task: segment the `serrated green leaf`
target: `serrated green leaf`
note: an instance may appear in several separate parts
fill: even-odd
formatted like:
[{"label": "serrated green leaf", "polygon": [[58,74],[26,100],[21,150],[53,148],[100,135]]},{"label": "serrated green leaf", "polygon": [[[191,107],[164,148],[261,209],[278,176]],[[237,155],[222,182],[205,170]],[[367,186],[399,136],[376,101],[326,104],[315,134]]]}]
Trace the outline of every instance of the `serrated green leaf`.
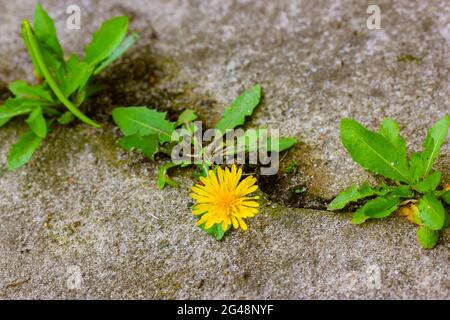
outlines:
[{"label": "serrated green leaf", "polygon": [[402,157],[406,159],[407,156],[406,143],[404,139],[400,134],[400,130],[398,125],[393,119],[385,118],[380,127],[379,133],[390,142],[395,147]]},{"label": "serrated green leaf", "polygon": [[377,218],[383,218],[388,216],[392,214],[398,207],[400,200],[398,197],[388,197],[379,197],[371,200],[357,210],[354,215],[352,221],[353,224],[360,224],[368,219]]},{"label": "serrated green leaf", "polygon": [[430,175],[421,181],[413,185],[414,189],[421,193],[425,193],[435,191],[438,186],[439,186],[441,179],[442,174],[439,172],[435,172]]},{"label": "serrated green leaf", "polygon": [[57,122],[62,125],[66,125],[70,123],[77,118],[69,111],[67,111],[57,119]]},{"label": "serrated green leaf", "polygon": [[133,150],[135,149],[141,151],[147,158],[153,159],[155,154],[159,148],[158,137],[157,135],[152,135],[142,136],[138,134],[134,134],[136,135],[125,136],[121,138],[118,142],[119,145],[126,150]]},{"label": "serrated green leaf", "polygon": [[368,130],[356,121],[351,119],[342,119],[340,129],[342,143],[354,160],[356,162],[366,169],[376,174],[380,174],[388,178],[398,181],[410,182],[410,174],[405,157],[393,144],[380,134]]},{"label": "serrated green leaf", "polygon": [[[66,71],[64,76],[60,84],[60,88],[66,98],[70,97],[77,89],[85,87],[92,73],[93,68],[86,63],[79,60],[77,56],[71,55],[68,60],[66,64]],[[79,101],[77,104],[81,104]]]},{"label": "serrated green leaf", "polygon": [[31,131],[21,136],[21,137],[17,143],[13,144],[8,155],[8,170],[14,171],[29,162],[30,159],[33,154],[42,141],[43,139],[39,137]]},{"label": "serrated green leaf", "polygon": [[429,130],[426,138],[423,145],[422,159],[423,163],[423,170],[420,174],[420,178],[421,177],[427,176],[431,170],[435,160],[439,153],[442,145],[444,143],[447,136],[450,125],[450,116],[446,114],[446,116],[435,123]]},{"label": "serrated green leaf", "polygon": [[343,191],[329,204],[328,209],[331,210],[337,210],[342,209],[351,202],[355,202],[364,198],[380,194],[380,190],[377,188],[372,188],[366,180],[359,188],[357,185],[353,185],[347,189]]},{"label": "serrated green leaf", "polygon": [[256,107],[259,103],[261,98],[261,88],[259,84],[256,84],[255,86],[241,94],[231,105],[231,106],[224,111],[221,118],[217,124],[216,123],[216,128],[224,134],[228,129],[233,129],[238,126],[243,125],[245,121],[245,117],[251,115]]},{"label": "serrated green leaf", "polygon": [[418,207],[420,211],[419,216],[425,226],[432,230],[440,230],[444,226],[445,218],[445,210],[441,202],[435,195],[431,193],[426,193],[421,199],[419,203]]},{"label": "serrated green leaf", "polygon": [[92,40],[86,47],[84,61],[93,66],[94,66],[106,59],[111,55],[122,42],[128,30],[128,17],[124,16],[118,16],[103,22],[99,29],[93,34]]},{"label": "serrated green leaf", "polygon": [[157,134],[159,137],[161,143],[167,142],[171,140],[171,136],[174,129],[174,123],[171,122],[165,119],[167,113],[163,112],[159,112],[155,110],[144,107],[122,107],[118,108],[115,108],[112,113],[113,119],[125,136],[138,134],[143,136]]},{"label": "serrated green leaf", "polygon": [[197,119],[197,116],[194,111],[190,109],[187,109],[183,111],[178,118],[176,124],[177,127],[185,123],[191,122]]},{"label": "serrated green leaf", "polygon": [[53,20],[49,16],[40,3],[38,3],[35,10],[33,22],[34,31],[38,40],[41,45],[45,47],[57,56],[58,60],[62,62],[64,60],[63,56],[63,52],[57,37],[57,32]]},{"label": "serrated green leaf", "polygon": [[158,175],[157,186],[159,189],[163,189],[166,184],[167,184],[172,187],[177,187],[178,185],[177,183],[168,176],[168,171],[169,169],[179,165],[179,164],[172,163],[168,163],[159,168]]},{"label": "serrated green leaf", "polygon": [[36,107],[30,114],[27,120],[26,121],[30,128],[37,136],[41,138],[45,138],[47,134],[47,124],[45,119],[43,115],[43,112],[41,107]]},{"label": "serrated green leaf", "polygon": [[25,115],[30,113],[39,105],[37,101],[27,99],[23,98],[9,98],[5,103],[5,104],[0,110],[0,126],[5,124],[11,119],[16,116]]},{"label": "serrated green leaf", "polygon": [[139,39],[139,37],[138,33],[134,32],[129,35],[125,37],[119,46],[104,60],[95,68],[94,75],[97,75],[102,71],[109,65],[119,58],[122,55]]},{"label": "serrated green leaf", "polygon": [[439,232],[435,230],[432,230],[424,226],[421,226],[417,231],[417,238],[420,245],[425,249],[431,249],[435,247],[439,239]]},{"label": "serrated green leaf", "polygon": [[34,86],[29,85],[25,82],[21,80],[18,80],[13,82],[8,85],[9,90],[17,97],[25,97],[37,99],[41,98],[49,102],[54,102],[52,97],[51,92],[46,89],[42,85]]},{"label": "serrated green leaf", "polygon": [[447,191],[441,195],[441,198],[448,204],[450,204],[450,190],[448,191]]}]

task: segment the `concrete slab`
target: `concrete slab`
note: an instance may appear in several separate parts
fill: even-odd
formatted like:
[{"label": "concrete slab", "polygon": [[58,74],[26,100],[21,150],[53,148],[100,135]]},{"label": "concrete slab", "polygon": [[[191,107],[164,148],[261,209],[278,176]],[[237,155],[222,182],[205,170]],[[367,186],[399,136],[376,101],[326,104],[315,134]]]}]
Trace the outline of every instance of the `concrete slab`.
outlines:
[{"label": "concrete slab", "polygon": [[[411,150],[418,150],[429,126],[450,110],[449,63],[450,6],[445,0],[428,3],[417,1],[381,1],[382,30],[368,30],[366,24],[368,3],[357,1],[140,1],[79,1],[82,12],[82,28],[78,31],[65,29],[66,7],[74,1],[42,1],[55,21],[65,50],[80,52],[92,33],[105,18],[124,13],[132,17],[131,28],[140,32],[140,43],[101,77],[109,89],[90,102],[88,109],[91,115],[105,125],[101,131],[78,124],[54,130],[28,166],[14,173],[7,172],[5,166],[8,149],[25,127],[15,120],[0,131],[0,298],[337,298],[450,299],[449,231],[443,232],[439,245],[432,251],[421,250],[415,240],[415,227],[399,217],[354,226],[349,223],[350,215],[310,209],[321,206],[348,185],[371,177],[351,161],[339,143],[338,127],[341,117],[352,117],[375,129],[386,115],[398,121]],[[216,241],[194,226],[195,219],[190,213],[188,191],[193,182],[189,172],[175,172],[181,188],[158,190],[155,185],[157,169],[164,159],[153,162],[123,151],[114,144],[118,134],[110,118],[111,108],[120,105],[150,105],[174,114],[187,106],[195,108],[206,123],[212,125],[229,102],[242,90],[257,81],[264,87],[264,99],[248,126],[268,125],[300,139],[301,143],[285,157],[284,165],[295,159],[300,165],[296,175],[281,174],[273,183],[275,192],[265,194],[260,214],[249,222],[249,232],[232,232],[221,242]],[[36,1],[18,0],[13,2],[1,1],[0,24],[0,98],[7,98],[6,83],[16,79],[32,80],[30,64],[20,38],[20,20],[31,17]],[[443,171],[445,182],[450,183],[450,146],[447,142],[436,166]],[[281,197],[300,184],[307,188],[306,199],[285,199]],[[405,53],[420,58],[420,63],[399,60]],[[286,203],[300,208],[287,208]]]}]

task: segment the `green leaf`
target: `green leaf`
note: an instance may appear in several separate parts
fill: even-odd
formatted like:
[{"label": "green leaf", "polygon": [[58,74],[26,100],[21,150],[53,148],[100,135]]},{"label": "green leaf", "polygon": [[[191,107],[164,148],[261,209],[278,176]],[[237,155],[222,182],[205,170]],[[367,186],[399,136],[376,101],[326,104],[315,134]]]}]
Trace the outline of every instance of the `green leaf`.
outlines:
[{"label": "green leaf", "polygon": [[51,93],[47,90],[42,85],[36,86],[29,86],[25,81],[18,80],[9,84],[8,89],[17,97],[25,97],[37,99],[41,98],[49,102],[54,102]]},{"label": "green leaf", "polygon": [[422,247],[422,248],[426,249],[430,249],[434,248],[437,243],[439,239],[439,232],[435,230],[432,230],[424,226],[421,226],[417,231],[417,237],[418,241]]},{"label": "green leaf", "polygon": [[395,187],[389,192],[386,194],[390,197],[406,198],[410,198],[414,196],[414,194],[411,189],[410,186],[406,185],[400,185],[402,186]]},{"label": "green leaf", "polygon": [[445,220],[443,228],[446,228],[450,226],[450,215],[447,211],[445,215]]},{"label": "green leaf", "polygon": [[28,30],[22,26],[21,33],[22,38],[31,60],[33,65],[34,69],[35,76],[39,79],[42,79],[42,72],[37,61],[37,58],[31,44]]},{"label": "green leaf", "polygon": [[275,152],[281,152],[290,148],[294,146],[297,142],[298,141],[294,138],[288,137],[268,137],[267,148],[268,151]]},{"label": "green leaf", "polygon": [[[240,152],[248,152],[250,153],[258,151],[260,147],[265,146],[267,151],[274,152],[281,152],[290,148],[294,146],[297,142],[296,138],[286,137],[274,137],[268,136],[269,130],[265,128],[261,128],[256,130],[252,129],[247,130],[244,134],[236,139],[236,146],[231,146],[227,145],[227,147],[224,151],[225,156],[229,156],[234,155]],[[266,142],[263,140],[266,139]]]},{"label": "green leaf", "polygon": [[379,197],[369,201],[363,206],[358,209],[354,214],[352,221],[353,224],[358,224],[362,223],[368,219],[375,218],[383,218],[388,216],[392,214],[398,207],[400,200],[398,197]]},{"label": "green leaf", "polygon": [[421,153],[413,153],[410,160],[410,167],[412,182],[417,182],[423,175],[425,165]]},{"label": "green leaf", "polygon": [[215,127],[218,129],[224,134],[228,129],[233,129],[239,125],[243,125],[245,121],[245,117],[251,115],[256,107],[259,103],[261,98],[261,89],[260,85],[256,84],[250,89],[241,94],[232,104],[230,107],[225,110],[221,118]]},{"label": "green leaf", "polygon": [[50,106],[44,105],[46,104],[42,104],[40,105],[43,111],[44,115],[46,115],[50,117],[58,117],[62,115],[61,111]]},{"label": "green leaf", "polygon": [[44,60],[43,55],[44,51],[41,52],[39,44],[28,21],[23,19],[22,28],[22,32],[29,46],[30,50],[30,54],[35,57],[35,61],[39,68],[39,70],[49,86],[52,90],[55,95],[64,106],[82,121],[99,129],[100,125],[82,113],[77,107],[72,104],[72,102],[66,98],[56,82],[54,77],[51,73]]},{"label": "green leaf", "polygon": [[450,190],[447,191],[441,195],[441,197],[444,201],[445,202],[448,204],[450,204]]},{"label": "green leaf", "polygon": [[439,186],[441,179],[441,173],[439,172],[435,172],[430,175],[421,181],[412,186],[414,189],[421,193],[425,193],[435,191],[438,186]]},{"label": "green leaf", "polygon": [[450,125],[450,116],[446,114],[446,116],[435,123],[429,130],[426,138],[423,145],[422,159],[423,163],[423,170],[420,175],[420,177],[427,176],[432,168],[434,162],[440,151],[440,149],[445,140],[447,136]]},{"label": "green leaf", "polygon": [[12,111],[27,107],[32,109],[37,106],[41,106],[39,105],[45,106],[52,105],[50,103],[24,97],[11,97],[6,100],[5,105],[7,109]]},{"label": "green leaf", "polygon": [[[38,77],[40,78],[44,76],[42,66],[38,66],[39,62],[38,59],[41,59],[45,64],[46,68],[53,78],[59,83],[63,78],[64,63],[65,65],[62,49],[58,41],[55,27],[52,20],[41,6],[37,5],[35,12],[33,34],[38,45],[36,46],[31,43],[35,40],[30,39],[30,36],[22,29],[23,38],[29,52]],[[37,46],[39,47],[39,52],[40,58],[38,56],[35,51]]]},{"label": "green leaf", "polygon": [[341,192],[328,206],[328,210],[335,210],[342,209],[350,203],[363,199],[370,196],[379,195],[379,189],[372,188],[366,180],[359,189],[357,185],[353,185],[347,189]]},{"label": "green leaf", "polygon": [[366,129],[356,121],[351,119],[343,119],[341,122],[341,139],[344,146],[352,157],[352,159],[366,169],[376,174],[380,174],[388,178],[398,181],[410,182],[410,173],[404,155],[388,140],[380,134]]},{"label": "green leaf", "polygon": [[444,226],[445,218],[445,210],[442,204],[439,200],[435,195],[431,193],[426,193],[422,198],[419,203],[418,207],[420,211],[419,216],[425,226],[432,230],[440,230]]},{"label": "green leaf", "polygon": [[78,57],[74,55],[71,55],[68,60],[66,64],[66,71],[65,75],[60,84],[60,88],[66,98],[70,97],[77,89],[85,87],[90,77],[92,72],[92,68],[86,63],[82,61],[79,61]]},{"label": "green leaf", "polygon": [[158,140],[158,135],[152,135],[142,136],[138,134],[127,136],[121,138],[118,142],[119,145],[126,150],[132,150],[136,149],[142,152],[147,158],[153,159],[154,155],[157,151],[159,147]]},{"label": "green leaf", "polygon": [[171,140],[171,136],[174,129],[174,123],[171,122],[165,119],[166,115],[166,112],[159,112],[155,110],[144,107],[121,107],[119,108],[115,108],[112,113],[113,119],[125,136],[138,134],[143,136],[157,134],[161,143],[167,142]]},{"label": "green leaf", "polygon": [[126,34],[128,29],[128,17],[124,16],[118,16],[103,22],[99,29],[93,34],[92,40],[86,47],[84,61],[92,66],[96,65],[109,57],[116,49],[120,45]]},{"label": "green leaf", "polygon": [[109,65],[119,58],[122,55],[139,39],[139,37],[138,33],[134,32],[127,36],[126,36],[119,46],[103,61],[97,66],[93,74],[97,75],[102,71]]},{"label": "green leaf", "polygon": [[67,111],[57,119],[57,122],[62,125],[66,125],[70,123],[71,122],[77,118],[69,111]]},{"label": "green leaf", "polygon": [[205,226],[207,224],[205,223],[199,226],[202,230],[203,230],[208,234],[212,236],[217,240],[219,241],[222,240],[223,237],[227,230],[223,230],[222,228],[222,224],[221,223],[217,224],[215,224],[208,229],[207,230]]},{"label": "green leaf", "polygon": [[[64,63],[59,61],[52,53],[45,49],[45,47],[43,47],[39,50],[41,51],[42,61],[44,62],[45,66],[49,73],[58,84],[62,82],[64,78]],[[45,78],[44,72],[41,66],[41,70],[43,73],[43,78],[48,82],[47,78]]]},{"label": "green leaf", "polygon": [[29,126],[34,133],[39,137],[41,138],[45,138],[47,134],[47,124],[45,119],[43,115],[42,108],[40,107],[36,107],[30,114],[27,120],[26,121]]},{"label": "green leaf", "polygon": [[11,118],[9,117],[3,117],[1,116],[4,112],[4,111],[6,108],[6,106],[2,105],[0,105],[0,128],[1,127],[8,122]]},{"label": "green leaf", "polygon": [[37,101],[21,98],[10,98],[6,101],[4,106],[0,108],[0,126],[6,123],[14,117],[22,115],[28,114],[34,110],[39,105]]},{"label": "green leaf", "polygon": [[8,155],[8,169],[12,171],[16,171],[15,170],[29,162],[30,159],[33,154],[42,141],[43,139],[39,137],[31,131],[21,136],[21,137],[17,143],[13,144]]},{"label": "green leaf", "polygon": [[183,111],[178,118],[176,124],[177,127],[185,123],[191,122],[197,119],[197,116],[194,111],[190,109],[187,109]]},{"label": "green leaf", "polygon": [[357,211],[353,213],[351,221],[352,224],[361,224],[365,222],[365,221],[369,219],[369,217],[364,214],[363,210],[357,210]]},{"label": "green leaf", "polygon": [[43,8],[40,3],[38,3],[35,10],[33,22],[35,23],[33,25],[36,36],[40,44],[44,46],[57,56],[58,60],[62,62],[64,61],[63,52],[58,40],[57,35],[56,29],[53,21],[46,12]]},{"label": "green leaf", "polygon": [[406,158],[407,156],[406,143],[404,139],[400,134],[400,130],[398,125],[393,119],[385,118],[380,128],[379,133],[391,143],[397,150],[401,154],[402,158]]},{"label": "green leaf", "polygon": [[159,168],[158,175],[157,186],[159,189],[163,189],[166,184],[167,184],[172,187],[177,187],[178,185],[177,183],[168,176],[168,170],[173,167],[178,166],[178,164],[172,163],[168,163]]}]

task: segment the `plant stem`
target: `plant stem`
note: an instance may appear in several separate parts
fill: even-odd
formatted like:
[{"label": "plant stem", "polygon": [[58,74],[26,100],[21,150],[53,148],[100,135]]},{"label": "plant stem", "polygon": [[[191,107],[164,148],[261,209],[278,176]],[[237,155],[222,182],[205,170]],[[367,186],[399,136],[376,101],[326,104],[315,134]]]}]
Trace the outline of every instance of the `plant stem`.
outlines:
[{"label": "plant stem", "polygon": [[209,171],[209,165],[208,165],[204,162],[203,161],[201,165],[200,169],[201,167],[202,176],[207,177],[209,176],[208,169]]},{"label": "plant stem", "polygon": [[98,123],[94,121],[85,115],[66,98],[60,89],[50,73],[43,59],[42,54],[40,50],[39,45],[34,35],[30,25],[28,21],[24,19],[23,24],[24,35],[27,39],[30,46],[30,50],[35,58],[39,68],[42,75],[49,85],[57,97],[67,108],[71,112],[82,121],[94,127],[98,128],[102,127]]}]

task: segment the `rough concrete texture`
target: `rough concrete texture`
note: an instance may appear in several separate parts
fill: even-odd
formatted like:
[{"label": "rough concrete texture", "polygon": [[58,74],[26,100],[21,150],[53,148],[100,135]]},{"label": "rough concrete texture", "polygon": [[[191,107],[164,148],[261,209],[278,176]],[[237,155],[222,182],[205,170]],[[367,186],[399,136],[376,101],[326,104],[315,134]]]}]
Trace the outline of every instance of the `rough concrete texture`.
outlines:
[{"label": "rough concrete texture", "polygon": [[[365,180],[370,176],[352,162],[339,142],[338,125],[341,117],[354,117],[374,130],[386,115],[397,120],[412,150],[419,150],[427,128],[450,110],[449,64],[450,8],[448,1],[377,1],[381,8],[382,30],[368,30],[366,25],[368,1],[69,1],[42,1],[55,20],[65,50],[79,52],[101,21],[113,15],[128,14],[132,20],[130,28],[140,32],[142,38],[138,45],[103,75],[101,80],[110,87],[88,105],[90,114],[105,125],[99,131],[80,124],[55,129],[28,166],[14,173],[5,170],[6,156],[10,145],[26,127],[15,120],[0,130],[0,298],[395,298],[450,299],[449,232],[444,230],[437,248],[430,251],[421,250],[415,239],[415,227],[397,216],[355,227],[349,223],[350,214],[312,210],[309,202],[296,199],[287,203],[300,208],[289,208],[275,201],[278,194],[289,194],[298,183],[307,187],[307,197],[326,202],[349,184]],[[194,226],[195,218],[190,214],[188,191],[194,181],[189,173],[175,172],[181,188],[158,190],[155,185],[157,169],[166,159],[151,162],[138,155],[126,153],[114,144],[119,135],[110,120],[112,106],[145,104],[176,114],[186,106],[196,109],[206,124],[212,125],[226,106],[239,92],[257,81],[262,84],[266,96],[248,126],[268,125],[300,139],[301,143],[286,155],[284,166],[294,159],[299,163],[299,171],[293,176],[281,175],[271,183],[272,194],[266,194],[260,214],[249,222],[249,232],[232,232],[221,242],[216,241]],[[35,1],[0,1],[0,98],[7,98],[6,83],[19,78],[32,81],[31,67],[19,34],[21,18],[31,18]],[[65,29],[66,7],[75,2],[82,8],[82,29],[77,31]],[[436,166],[444,172],[444,182],[450,183],[450,146],[447,142]],[[421,59],[420,63],[397,60],[406,53]]]}]

